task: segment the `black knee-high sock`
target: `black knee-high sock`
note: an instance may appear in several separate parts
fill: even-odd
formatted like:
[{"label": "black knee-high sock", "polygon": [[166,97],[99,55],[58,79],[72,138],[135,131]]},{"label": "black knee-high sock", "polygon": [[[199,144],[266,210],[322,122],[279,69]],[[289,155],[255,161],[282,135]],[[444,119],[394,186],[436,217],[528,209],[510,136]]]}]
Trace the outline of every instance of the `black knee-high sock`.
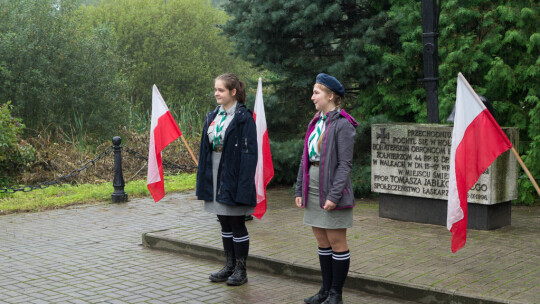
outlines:
[{"label": "black knee-high sock", "polygon": [[331,247],[325,248],[318,247],[318,251],[321,270],[322,276],[322,289],[327,291],[331,288],[332,284],[332,275],[333,277],[332,268],[332,251]]},{"label": "black knee-high sock", "polygon": [[231,225],[233,233],[233,240],[235,255],[236,258],[240,258],[244,257],[244,258],[248,256],[249,248],[249,236],[245,222],[245,216],[230,216],[229,221]]},{"label": "black knee-high sock", "polygon": [[333,251],[332,256],[332,271],[333,275],[332,284],[332,289],[336,291],[339,294],[341,294],[344,283],[347,276],[350,264],[350,253],[348,250],[343,252],[337,252]]},{"label": "black knee-high sock", "polygon": [[235,257],[238,258],[245,258],[248,256],[249,248],[249,236],[247,233],[246,235],[239,237],[234,236],[233,238]]},{"label": "black knee-high sock", "polygon": [[221,216],[217,215],[221,225],[222,239],[224,250],[227,252],[234,252],[233,239],[233,235],[232,228],[226,216]]},{"label": "black knee-high sock", "polygon": [[234,252],[233,239],[233,233],[231,232],[223,232],[222,230],[222,235],[223,247],[226,252]]}]

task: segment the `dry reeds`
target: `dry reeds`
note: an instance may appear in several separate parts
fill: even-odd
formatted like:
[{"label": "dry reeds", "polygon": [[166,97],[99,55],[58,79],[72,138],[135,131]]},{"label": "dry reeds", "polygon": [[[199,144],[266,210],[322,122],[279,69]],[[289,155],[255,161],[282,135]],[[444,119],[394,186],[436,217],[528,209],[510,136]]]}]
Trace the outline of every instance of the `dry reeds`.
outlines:
[{"label": "dry reeds", "polygon": [[[111,140],[100,143],[93,143],[85,138],[67,137],[65,133],[59,132],[42,132],[42,134],[28,139],[27,142],[34,146],[36,150],[36,159],[29,169],[21,173],[17,179],[19,184],[32,185],[47,181],[52,181],[82,167],[88,162],[112,145]],[[95,165],[83,171],[77,176],[69,181],[75,184],[112,182],[114,174],[114,163],[113,152],[94,163]],[[123,174],[126,182],[146,178],[147,168],[147,162],[124,150],[122,154]],[[184,143],[180,140],[176,140],[163,151],[162,155],[163,161],[179,165],[193,166],[194,164]],[[124,129],[119,134],[122,138],[122,145],[147,157],[148,153],[149,134],[138,134]],[[187,139],[195,154],[198,155],[199,145],[199,139]],[[179,170],[163,168],[167,172],[177,173]],[[193,168],[190,172],[196,171]]]}]

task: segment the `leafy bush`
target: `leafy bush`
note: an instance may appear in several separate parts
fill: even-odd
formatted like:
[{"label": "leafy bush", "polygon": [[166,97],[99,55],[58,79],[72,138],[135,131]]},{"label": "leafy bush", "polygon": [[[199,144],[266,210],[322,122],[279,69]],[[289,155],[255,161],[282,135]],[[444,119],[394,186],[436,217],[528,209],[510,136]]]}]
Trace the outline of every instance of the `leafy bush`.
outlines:
[{"label": "leafy bush", "polygon": [[235,72],[242,80],[246,80],[252,72],[248,64],[231,55],[232,43],[219,34],[223,31],[219,28],[228,18],[224,12],[211,6],[210,2],[197,0],[103,0],[95,5],[81,7],[80,12],[90,27],[112,27],[114,31],[114,38],[118,46],[118,52],[125,59],[122,68],[130,84],[129,96],[130,101],[139,113],[145,113],[150,110],[151,90],[152,85],[156,84],[171,110],[183,110],[181,105],[187,105],[201,113],[206,113],[207,109],[215,104],[213,93],[214,78],[223,72]]},{"label": "leafy bush", "polygon": [[370,164],[371,156],[365,156],[365,157],[353,160],[353,165],[351,173],[351,178],[354,194],[356,198],[361,198],[370,197],[374,195],[371,191],[371,168]]},{"label": "leafy bush", "polygon": [[10,176],[21,171],[19,169],[26,167],[33,162],[35,154],[34,148],[29,144],[24,141],[20,140],[21,133],[25,126],[21,123],[21,119],[13,118],[11,115],[12,104],[9,102],[0,106],[0,184],[5,184],[9,182]]},{"label": "leafy bush", "polygon": [[83,27],[84,16],[79,16],[77,0],[58,1],[54,0],[11,0],[0,2],[0,67],[0,100],[11,100],[13,104],[13,114],[22,118],[26,125],[25,133],[39,133],[46,127],[60,128],[66,131],[75,126],[78,133],[85,132],[95,137],[110,138],[124,119],[127,84],[121,72],[121,65],[124,59],[118,54],[113,30],[106,26],[91,28]]},{"label": "leafy bush", "polygon": [[[533,185],[529,179],[524,172],[520,168],[520,173],[523,177],[518,180],[518,201],[526,205],[536,205],[540,204],[540,199]],[[538,135],[532,141],[528,150],[528,154],[522,156],[523,161],[527,164],[531,163],[536,164],[540,163],[540,135]],[[536,178],[536,182],[540,183],[539,176],[540,178],[540,169],[536,166],[528,166],[529,169],[532,175]]]},{"label": "leafy bush", "polygon": [[[290,1],[286,0],[264,1],[238,0],[225,5],[225,10],[233,16],[224,26],[224,33],[237,42],[235,52],[258,67],[263,67],[281,77],[274,81],[282,105],[269,103],[267,117],[279,117],[279,123],[269,123],[269,131],[273,134],[282,128],[290,134],[300,134],[310,117],[304,115],[312,105],[307,102],[316,73],[327,72],[341,80],[347,92],[345,101],[352,109],[351,113],[358,119],[366,119],[371,116],[383,114],[397,122],[426,122],[427,113],[425,89],[416,79],[423,78],[421,1],[398,0],[388,1]],[[539,64],[540,36],[540,6],[536,0],[474,0],[468,1],[451,0],[442,2],[439,27],[439,118],[442,122],[451,112],[455,102],[457,72],[462,72],[478,93],[487,97],[493,104],[499,125],[519,127],[522,146],[528,145],[522,152],[523,158],[534,176],[540,176],[540,108]],[[519,203],[531,204],[537,196],[528,182],[520,180]],[[289,122],[284,129],[281,121],[298,122],[299,129]]]},{"label": "leafy bush", "polygon": [[295,183],[302,154],[303,144],[303,139],[291,139],[291,140],[280,142],[270,140],[270,144],[274,170],[274,176],[271,182],[273,184],[283,184],[290,185]]},{"label": "leafy bush", "polygon": [[359,121],[356,130],[353,165],[351,173],[351,177],[354,193],[357,198],[364,197],[371,197],[374,193],[371,192],[371,124],[388,123],[389,121],[387,117],[383,115],[377,115],[379,116],[374,116],[364,121]]}]

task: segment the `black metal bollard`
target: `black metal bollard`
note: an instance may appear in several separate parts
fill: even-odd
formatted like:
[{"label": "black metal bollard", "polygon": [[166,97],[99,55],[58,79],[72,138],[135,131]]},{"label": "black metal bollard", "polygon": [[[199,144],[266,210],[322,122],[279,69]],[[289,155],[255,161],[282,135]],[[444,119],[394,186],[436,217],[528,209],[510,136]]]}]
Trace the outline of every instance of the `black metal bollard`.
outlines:
[{"label": "black metal bollard", "polygon": [[114,191],[111,197],[113,203],[128,202],[128,196],[124,189],[125,184],[123,176],[122,167],[122,156],[121,154],[122,150],[121,143],[121,139],[119,136],[115,136],[112,140],[114,153],[114,176],[113,183]]}]

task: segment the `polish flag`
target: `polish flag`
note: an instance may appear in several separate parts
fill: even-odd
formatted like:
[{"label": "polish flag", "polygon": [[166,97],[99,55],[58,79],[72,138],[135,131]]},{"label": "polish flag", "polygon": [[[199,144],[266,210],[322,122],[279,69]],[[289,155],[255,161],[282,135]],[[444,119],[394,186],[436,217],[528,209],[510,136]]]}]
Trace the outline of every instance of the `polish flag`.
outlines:
[{"label": "polish flag", "polygon": [[482,174],[498,156],[512,147],[510,142],[498,124],[461,73],[458,73],[454,124],[452,138],[449,179],[447,228],[452,232],[451,249],[454,253],[463,247],[466,241],[467,217],[467,193]]},{"label": "polish flag", "polygon": [[163,198],[165,194],[163,176],[163,172],[161,152],[166,146],[182,135],[181,131],[170,112],[156,85],[154,85],[152,95],[152,107],[151,126],[148,160],[147,186],[155,202],[157,202]]},{"label": "polish flag", "polygon": [[258,152],[258,160],[255,177],[255,181],[257,196],[257,205],[253,214],[256,218],[261,219],[265,213],[267,209],[266,187],[274,175],[274,172],[268,136],[265,112],[264,107],[262,91],[262,83],[261,78],[259,78],[254,109],[254,118],[256,123]]}]

